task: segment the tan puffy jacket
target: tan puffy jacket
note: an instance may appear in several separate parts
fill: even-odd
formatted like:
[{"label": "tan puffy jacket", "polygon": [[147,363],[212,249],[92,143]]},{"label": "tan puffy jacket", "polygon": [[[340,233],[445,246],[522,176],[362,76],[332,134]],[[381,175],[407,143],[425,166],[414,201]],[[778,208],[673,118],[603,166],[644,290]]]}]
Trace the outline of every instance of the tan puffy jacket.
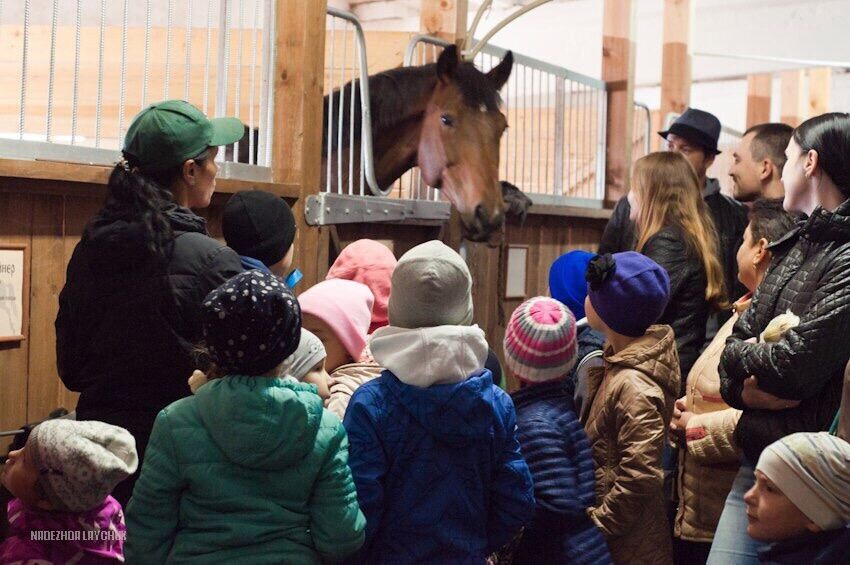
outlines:
[{"label": "tan puffy jacket", "polygon": [[330,375],[329,386],[330,397],[325,401],[325,408],[334,413],[342,420],[351,397],[362,384],[380,376],[384,368],[373,362],[361,362],[344,365],[338,368]]},{"label": "tan puffy jacket", "polygon": [[738,470],[740,453],[733,440],[733,434],[742,411],[728,407],[720,395],[719,363],[725,344],[740,313],[750,306],[751,299],[749,295],[734,304],[734,314],[719,331],[695,363],[687,378],[686,404],[687,410],[695,414],[688,422],[686,433],[686,449],[679,449],[679,469],[677,483],[679,505],[674,525],[674,536],[688,541],[711,542],[713,537],[728,494]]},{"label": "tan puffy jacket", "polygon": [[672,563],[672,547],[663,494],[662,452],[680,382],[679,363],[672,329],[665,325],[650,326],[646,334],[617,354],[608,343],[604,352],[604,367],[590,370],[588,377],[589,398],[593,400],[584,426],[592,444],[596,471],[597,505],[588,510],[589,515],[606,537],[615,563],[647,563],[663,565]]}]

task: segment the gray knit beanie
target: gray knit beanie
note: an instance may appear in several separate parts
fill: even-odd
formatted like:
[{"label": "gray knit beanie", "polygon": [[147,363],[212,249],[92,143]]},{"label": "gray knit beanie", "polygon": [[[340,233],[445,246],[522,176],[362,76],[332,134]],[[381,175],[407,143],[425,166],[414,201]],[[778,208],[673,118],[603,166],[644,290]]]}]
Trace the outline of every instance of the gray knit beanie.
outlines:
[{"label": "gray knit beanie", "polygon": [[416,246],[402,256],[393,271],[391,292],[389,302],[389,321],[392,326],[411,329],[447,325],[470,325],[473,319],[472,280],[468,267],[459,254],[441,242],[434,240]]},{"label": "gray knit beanie", "polygon": [[48,499],[59,511],[84,512],[100,505],[118,484],[138,469],[138,459],[135,438],[123,428],[96,421],[78,421],[63,419],[56,419],[43,422],[33,429],[27,441],[26,448],[32,462],[39,472],[39,481]]}]

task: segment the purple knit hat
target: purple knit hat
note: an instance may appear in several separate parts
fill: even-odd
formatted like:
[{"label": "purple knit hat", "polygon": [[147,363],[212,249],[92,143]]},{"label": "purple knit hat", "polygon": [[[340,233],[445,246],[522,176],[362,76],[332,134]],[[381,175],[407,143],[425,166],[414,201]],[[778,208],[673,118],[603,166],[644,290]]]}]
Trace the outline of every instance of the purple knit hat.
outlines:
[{"label": "purple knit hat", "polygon": [[668,272],[653,260],[637,252],[631,251],[613,254],[598,255],[589,263],[586,276],[588,283],[588,296],[593,307],[600,319],[612,330],[619,334],[631,337],[642,337],[647,329],[658,321],[663,314],[669,300],[670,286]]},{"label": "purple knit hat", "polygon": [[538,383],[566,377],[575,365],[577,356],[576,324],[574,314],[565,306],[556,300],[546,297],[535,297],[524,302],[513,313],[507,326],[504,341],[505,363],[516,377],[527,382]]}]

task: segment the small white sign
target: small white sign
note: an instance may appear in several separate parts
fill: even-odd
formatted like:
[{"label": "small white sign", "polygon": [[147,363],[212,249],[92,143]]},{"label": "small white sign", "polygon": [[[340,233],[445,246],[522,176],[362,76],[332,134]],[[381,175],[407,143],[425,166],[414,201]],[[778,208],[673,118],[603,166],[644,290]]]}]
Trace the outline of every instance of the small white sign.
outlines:
[{"label": "small white sign", "polygon": [[0,341],[19,340],[24,338],[25,309],[25,249],[7,248],[0,247]]},{"label": "small white sign", "polygon": [[526,293],[527,264],[528,252],[528,247],[522,246],[509,246],[507,260],[507,270],[505,298],[526,298]]}]

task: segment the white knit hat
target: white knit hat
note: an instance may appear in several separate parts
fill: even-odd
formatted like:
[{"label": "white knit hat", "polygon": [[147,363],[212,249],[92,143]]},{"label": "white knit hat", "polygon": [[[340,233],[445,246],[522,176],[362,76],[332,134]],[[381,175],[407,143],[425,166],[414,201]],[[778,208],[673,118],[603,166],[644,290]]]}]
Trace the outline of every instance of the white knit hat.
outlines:
[{"label": "white knit hat", "polygon": [[434,240],[416,246],[402,256],[393,271],[391,291],[389,302],[389,321],[392,326],[410,329],[448,325],[471,325],[473,317],[472,278],[467,265],[458,253],[441,242]]},{"label": "white knit hat", "polygon": [[320,339],[315,334],[303,328],[301,328],[301,335],[298,347],[295,352],[286,359],[284,361],[279,368],[278,372],[281,377],[286,376],[290,376],[299,381],[327,356],[325,348]]},{"label": "white knit hat", "polygon": [[823,531],[844,527],[850,520],[850,444],[842,439],[825,432],[812,433],[804,432],[787,436],[769,445],[761,454],[756,469],[762,472],[811,520]]},{"label": "white knit hat", "polygon": [[32,430],[26,445],[27,452],[39,473],[39,483],[50,501],[59,511],[84,512],[101,504],[117,485],[137,469],[138,459],[135,438],[123,428],[96,421],[78,421],[63,419],[53,419],[41,423]]}]

